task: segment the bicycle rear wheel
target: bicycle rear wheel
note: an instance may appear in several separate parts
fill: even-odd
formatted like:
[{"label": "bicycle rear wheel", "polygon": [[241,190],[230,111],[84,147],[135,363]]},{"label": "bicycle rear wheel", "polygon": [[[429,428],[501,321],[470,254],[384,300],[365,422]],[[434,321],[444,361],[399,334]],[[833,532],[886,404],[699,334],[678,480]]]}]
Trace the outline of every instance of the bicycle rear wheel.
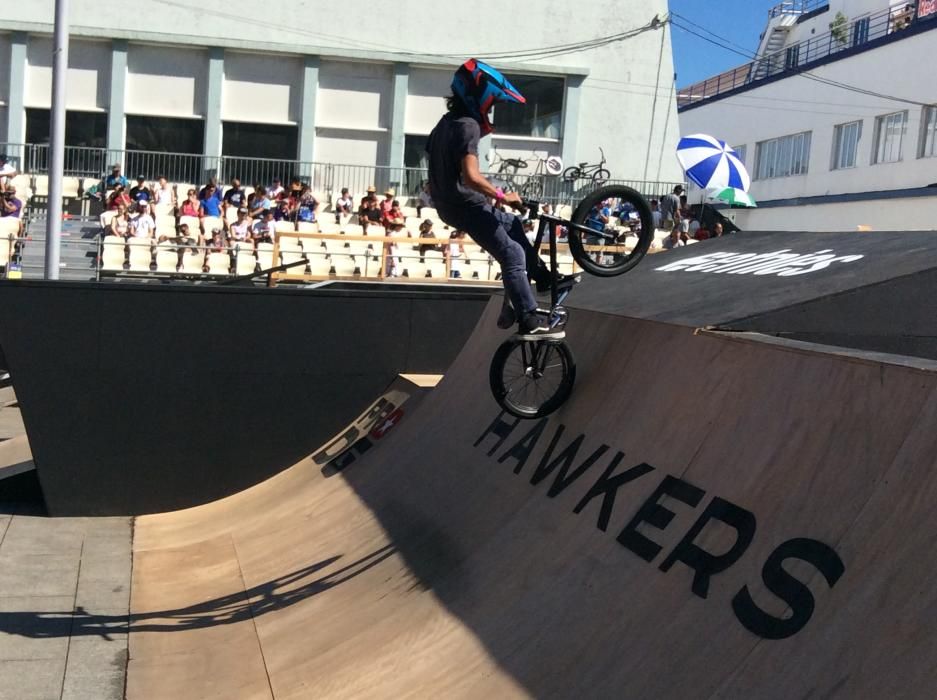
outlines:
[{"label": "bicycle rear wheel", "polygon": [[603,232],[588,233],[572,226],[568,229],[568,239],[571,254],[581,267],[594,275],[607,277],[622,274],[637,265],[647,252],[654,237],[653,219],[650,208],[646,201],[637,191],[622,185],[610,185],[594,191],[581,201],[573,214],[571,222],[577,226],[586,227],[593,208],[606,200],[611,200],[620,208],[636,214],[636,218],[630,218],[615,228],[607,225]]},{"label": "bicycle rear wheel", "polygon": [[526,419],[537,418],[548,415],[563,405],[571,393],[575,378],[576,368],[572,353],[566,344],[560,340],[547,340],[527,341],[515,337],[504,342],[496,351],[490,369],[490,386],[495,399],[506,412],[514,416]]}]

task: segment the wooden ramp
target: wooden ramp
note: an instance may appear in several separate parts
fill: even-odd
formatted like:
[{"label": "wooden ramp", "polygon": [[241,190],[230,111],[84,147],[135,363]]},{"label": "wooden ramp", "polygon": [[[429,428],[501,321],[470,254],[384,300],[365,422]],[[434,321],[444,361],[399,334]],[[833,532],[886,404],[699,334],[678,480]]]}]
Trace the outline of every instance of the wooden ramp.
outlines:
[{"label": "wooden ramp", "polygon": [[569,338],[580,367],[575,392],[567,407],[547,421],[521,422],[500,415],[487,389],[488,362],[503,335],[496,331],[497,299],[486,311],[474,336],[441,384],[375,448],[336,472],[306,460],[254,488],[196,509],[138,518],[135,526],[128,698],[783,698],[932,697],[937,681],[937,560],[930,554],[937,529],[937,376],[932,365],[829,353],[816,347],[711,333],[588,311],[574,311]]}]

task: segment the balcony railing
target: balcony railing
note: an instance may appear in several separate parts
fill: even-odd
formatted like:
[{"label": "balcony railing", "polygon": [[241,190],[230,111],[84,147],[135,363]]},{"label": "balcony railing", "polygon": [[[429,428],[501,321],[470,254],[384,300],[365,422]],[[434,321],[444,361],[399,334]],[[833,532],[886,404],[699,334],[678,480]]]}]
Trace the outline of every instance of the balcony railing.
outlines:
[{"label": "balcony railing", "polygon": [[769,9],[769,18],[772,18],[783,15],[799,15],[806,14],[825,6],[829,5],[829,0],[786,0]]},{"label": "balcony railing", "polygon": [[[927,15],[918,16],[918,6],[931,8],[923,3],[910,3],[897,9],[891,9],[855,19],[840,30],[819,35],[788,46],[781,50],[739,67],[682,89],[678,93],[678,109],[714,98],[742,87],[752,86],[782,74],[795,74],[820,61],[850,49],[854,49],[886,36],[902,32],[913,26],[927,22],[937,29],[937,12],[928,11]],[[787,2],[776,7],[808,5],[810,0]]]}]

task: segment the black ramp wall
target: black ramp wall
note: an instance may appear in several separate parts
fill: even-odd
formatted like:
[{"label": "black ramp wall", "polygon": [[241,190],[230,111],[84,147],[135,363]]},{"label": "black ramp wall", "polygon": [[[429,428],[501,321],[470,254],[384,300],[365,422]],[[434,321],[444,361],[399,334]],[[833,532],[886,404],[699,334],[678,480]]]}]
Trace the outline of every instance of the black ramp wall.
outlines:
[{"label": "black ramp wall", "polygon": [[241,490],[294,463],[348,423],[401,372],[443,373],[470,334],[491,292],[475,289],[369,287],[335,290],[266,289],[200,286],[18,282],[0,284],[0,338],[13,376],[48,510],[53,515],[113,515],[166,511],[209,501]]}]

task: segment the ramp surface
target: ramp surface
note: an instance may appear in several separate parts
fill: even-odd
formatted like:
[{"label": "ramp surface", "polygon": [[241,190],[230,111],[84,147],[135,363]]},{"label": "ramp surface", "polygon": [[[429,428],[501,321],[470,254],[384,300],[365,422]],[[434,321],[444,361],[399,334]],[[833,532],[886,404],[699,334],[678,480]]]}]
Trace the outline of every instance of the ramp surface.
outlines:
[{"label": "ramp surface", "polygon": [[463,352],[437,389],[374,450],[335,474],[307,459],[248,491],[196,508],[136,520],[127,697],[228,698],[485,697],[706,698],[929,697],[937,683],[936,562],[929,554],[936,525],[937,377],[931,364],[825,353],[814,346],[725,335],[591,311],[576,311],[568,337],[580,367],[573,398],[558,414],[541,421],[516,421],[500,414],[486,388],[488,362],[502,336],[494,328],[500,302],[493,300]]}]

